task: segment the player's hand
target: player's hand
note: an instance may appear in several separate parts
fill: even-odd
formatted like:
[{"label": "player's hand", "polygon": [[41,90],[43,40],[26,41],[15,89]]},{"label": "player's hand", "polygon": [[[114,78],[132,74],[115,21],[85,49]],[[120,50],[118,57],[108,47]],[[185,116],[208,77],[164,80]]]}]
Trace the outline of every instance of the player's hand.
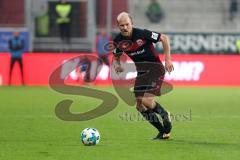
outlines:
[{"label": "player's hand", "polygon": [[124,69],[119,65],[114,65],[114,68],[117,74],[118,74],[124,71]]},{"label": "player's hand", "polygon": [[174,67],[171,60],[170,59],[166,59],[165,62],[165,70],[170,74],[174,69]]}]

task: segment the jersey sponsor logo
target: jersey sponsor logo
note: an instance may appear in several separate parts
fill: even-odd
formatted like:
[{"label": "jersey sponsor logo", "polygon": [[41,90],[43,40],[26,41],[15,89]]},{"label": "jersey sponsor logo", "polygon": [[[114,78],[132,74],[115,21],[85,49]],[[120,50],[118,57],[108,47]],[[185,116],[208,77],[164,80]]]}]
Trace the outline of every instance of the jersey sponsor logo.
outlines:
[{"label": "jersey sponsor logo", "polygon": [[138,46],[142,46],[144,43],[142,39],[138,39],[136,42]]},{"label": "jersey sponsor logo", "polygon": [[152,32],[151,38],[155,40],[157,40],[159,35],[158,33]]},{"label": "jersey sponsor logo", "polygon": [[138,54],[143,54],[145,51],[145,49],[142,49],[142,50],[130,53],[128,54],[131,56],[140,55]]}]

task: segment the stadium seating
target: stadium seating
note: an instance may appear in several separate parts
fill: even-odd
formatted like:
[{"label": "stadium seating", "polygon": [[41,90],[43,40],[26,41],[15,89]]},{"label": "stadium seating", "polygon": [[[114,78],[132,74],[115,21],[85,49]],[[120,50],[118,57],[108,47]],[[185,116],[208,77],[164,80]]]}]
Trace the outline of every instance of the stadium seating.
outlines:
[{"label": "stadium seating", "polygon": [[165,13],[165,17],[160,23],[156,24],[149,23],[147,18],[144,13],[149,2],[145,0],[129,0],[129,9],[134,18],[134,22],[136,26],[140,26],[145,28],[149,28],[153,30],[160,31],[158,30],[169,32],[173,31],[186,32],[196,31],[199,32],[236,32],[240,31],[240,17],[237,17],[232,23],[229,19],[229,1],[223,0],[200,0],[202,1],[196,0],[158,0],[163,9]]},{"label": "stadium seating", "polygon": [[24,26],[24,1],[22,0],[12,0],[10,1],[0,1],[0,16],[1,14],[0,21],[0,26],[3,27],[7,27]]}]

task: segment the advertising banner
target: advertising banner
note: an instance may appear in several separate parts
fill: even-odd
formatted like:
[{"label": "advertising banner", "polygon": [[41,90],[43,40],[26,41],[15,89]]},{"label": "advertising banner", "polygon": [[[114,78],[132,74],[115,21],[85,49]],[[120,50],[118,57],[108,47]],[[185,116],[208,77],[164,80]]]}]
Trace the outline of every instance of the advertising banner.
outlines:
[{"label": "advertising banner", "polygon": [[[56,78],[64,79],[67,84],[73,84],[77,85],[82,84],[85,82],[92,82],[93,85],[111,85],[111,79],[115,79],[120,78],[123,80],[128,80],[136,77],[136,71],[132,69],[128,72],[127,68],[124,75],[116,75],[108,66],[104,65],[100,65],[96,58],[95,54],[48,54],[39,54],[36,53],[32,54],[25,54],[23,58],[24,64],[25,81],[26,85],[48,85],[50,76],[57,68],[61,67],[59,73]],[[200,85],[213,86],[240,86],[240,75],[236,71],[237,68],[240,68],[240,56],[234,55],[182,55],[172,55],[173,64],[175,69],[171,74],[166,73],[165,80],[175,85],[187,85],[196,86]],[[133,69],[134,68],[133,62],[128,58],[127,61],[123,62],[123,66],[127,63],[133,64],[132,65]],[[86,73],[89,64],[90,68],[89,74]]]},{"label": "advertising banner", "polygon": [[8,85],[9,81],[10,67],[10,54],[6,53],[0,53],[0,86],[3,85]]},{"label": "advertising banner", "polygon": [[[240,39],[240,34],[234,33],[166,33],[169,37],[171,44],[171,49],[172,53],[186,53],[199,54],[203,53],[210,54],[208,53],[217,54],[237,54],[237,50],[236,41]],[[157,50],[161,53],[163,53],[161,43],[157,43],[156,46]]]},{"label": "advertising banner", "polygon": [[240,68],[240,56],[236,55],[181,55],[174,55],[173,58],[174,71],[169,75],[167,73],[165,79],[176,85],[199,85],[220,86],[240,86],[240,75],[236,71],[239,66]]}]

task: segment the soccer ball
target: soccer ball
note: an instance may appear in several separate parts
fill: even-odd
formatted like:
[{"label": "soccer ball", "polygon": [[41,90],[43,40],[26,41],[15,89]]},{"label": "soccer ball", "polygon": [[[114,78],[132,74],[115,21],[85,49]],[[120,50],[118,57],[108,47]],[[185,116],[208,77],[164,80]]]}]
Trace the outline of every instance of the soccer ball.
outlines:
[{"label": "soccer ball", "polygon": [[81,140],[84,145],[90,146],[98,144],[100,140],[100,135],[97,129],[93,128],[86,128],[82,131],[81,136]]}]

